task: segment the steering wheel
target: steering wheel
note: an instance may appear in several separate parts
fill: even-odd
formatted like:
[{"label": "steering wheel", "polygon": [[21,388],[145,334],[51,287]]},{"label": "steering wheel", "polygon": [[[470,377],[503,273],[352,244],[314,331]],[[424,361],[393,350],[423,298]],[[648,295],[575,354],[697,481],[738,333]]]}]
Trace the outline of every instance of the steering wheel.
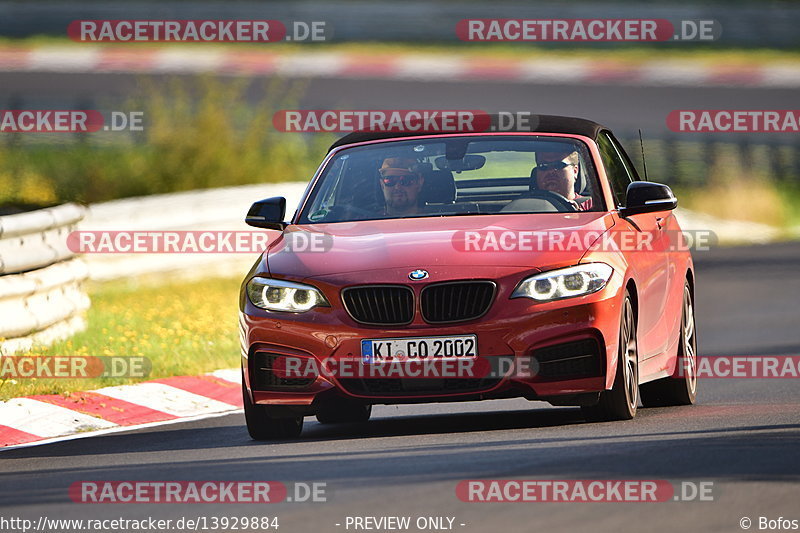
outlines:
[{"label": "steering wheel", "polygon": [[557,208],[559,212],[564,211],[578,211],[576,205],[560,194],[552,191],[541,189],[532,189],[522,198],[539,198],[547,201]]}]

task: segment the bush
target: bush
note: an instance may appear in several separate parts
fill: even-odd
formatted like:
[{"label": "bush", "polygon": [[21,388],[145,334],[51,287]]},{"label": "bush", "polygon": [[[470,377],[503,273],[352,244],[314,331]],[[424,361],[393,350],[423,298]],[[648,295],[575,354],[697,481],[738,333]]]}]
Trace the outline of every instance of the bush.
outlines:
[{"label": "bush", "polygon": [[0,203],[51,204],[65,201],[96,202],[133,196],[255,183],[308,180],[333,140],[331,135],[305,135],[275,131],[272,125],[272,116],[278,109],[298,106],[294,96],[302,91],[301,83],[268,82],[257,102],[248,102],[245,97],[250,80],[202,77],[173,80],[161,85],[146,80],[125,109],[144,112],[144,131],[126,135],[119,133],[94,133],[48,143],[36,138],[9,137],[5,146],[0,147]]}]

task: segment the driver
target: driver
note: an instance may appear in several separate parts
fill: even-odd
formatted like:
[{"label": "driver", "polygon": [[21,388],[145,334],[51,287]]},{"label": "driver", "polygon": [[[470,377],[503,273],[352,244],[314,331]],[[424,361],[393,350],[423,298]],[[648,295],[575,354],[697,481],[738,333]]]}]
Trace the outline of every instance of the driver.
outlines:
[{"label": "driver", "polygon": [[579,156],[576,150],[572,152],[543,152],[537,153],[537,163],[535,175],[537,189],[545,190],[557,193],[573,203],[578,211],[587,211],[592,209],[592,198],[578,195],[575,191],[575,185],[579,171]]},{"label": "driver", "polygon": [[424,183],[424,178],[418,169],[418,164],[416,160],[411,158],[394,157],[385,159],[379,170],[381,188],[385,202],[385,214],[391,216],[405,216],[420,214],[419,199],[420,192]]}]

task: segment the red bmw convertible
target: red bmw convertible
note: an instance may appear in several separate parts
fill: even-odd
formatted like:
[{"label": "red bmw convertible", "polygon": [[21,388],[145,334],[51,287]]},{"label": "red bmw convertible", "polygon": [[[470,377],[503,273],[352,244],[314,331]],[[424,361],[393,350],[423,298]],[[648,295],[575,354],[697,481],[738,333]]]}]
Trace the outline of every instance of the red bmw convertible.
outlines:
[{"label": "red bmw convertible", "polygon": [[250,226],[281,231],[246,276],[240,294],[240,326],[244,406],[248,431],[257,440],[298,437],[305,417],[315,415],[321,423],[365,422],[370,417],[372,405],[476,400],[521,397],[562,406],[580,406],[589,421],[633,419],[639,406],[692,405],[696,396],[696,339],[694,323],[694,274],[692,260],[673,211],[678,203],[668,186],[641,180],[623,148],[606,127],[584,119],[539,115],[526,131],[470,133],[422,132],[411,133],[355,132],[333,144],[289,222],[285,222],[285,198],[272,198],[254,203],[245,219]]}]

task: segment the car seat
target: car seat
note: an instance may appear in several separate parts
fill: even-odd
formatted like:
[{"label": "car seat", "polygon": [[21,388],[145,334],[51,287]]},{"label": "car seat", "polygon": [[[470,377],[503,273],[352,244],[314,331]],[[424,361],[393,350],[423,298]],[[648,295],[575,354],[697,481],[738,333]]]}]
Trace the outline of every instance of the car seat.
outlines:
[{"label": "car seat", "polygon": [[423,204],[452,204],[456,198],[456,188],[454,178],[452,172],[448,170],[432,170],[424,173],[424,183],[420,195],[420,202]]}]

